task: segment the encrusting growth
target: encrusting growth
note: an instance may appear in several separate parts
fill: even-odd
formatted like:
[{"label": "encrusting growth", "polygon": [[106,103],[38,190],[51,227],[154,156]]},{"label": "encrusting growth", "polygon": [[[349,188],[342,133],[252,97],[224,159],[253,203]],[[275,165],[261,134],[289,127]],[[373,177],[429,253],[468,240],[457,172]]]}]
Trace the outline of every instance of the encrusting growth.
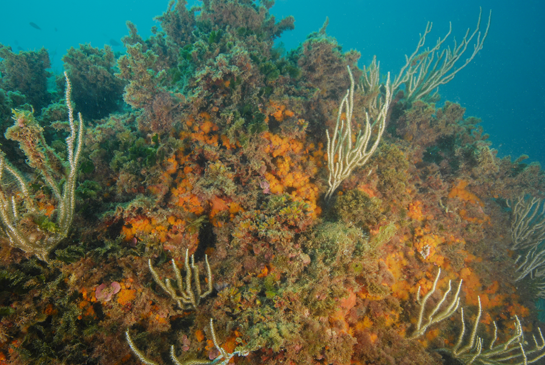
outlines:
[{"label": "encrusting growth", "polygon": [[[194,255],[191,256],[191,268],[189,264],[188,250],[186,250],[185,261],[186,276],[185,279],[185,287],[184,289],[183,279],[180,270],[173,259],[172,262],[173,269],[175,273],[179,295],[177,294],[176,290],[172,285],[170,279],[165,279],[165,284],[161,279],[153,267],[150,259],[148,262],[149,268],[156,283],[171,296],[171,298],[177,302],[180,309],[196,309],[200,302],[200,300],[210,295],[213,290],[212,275],[207,256],[205,254],[205,261],[207,273],[207,291],[202,293],[198,268],[195,264],[194,259]],[[189,308],[184,307],[189,304]]]},{"label": "encrusting growth", "polygon": [[[58,204],[55,210],[55,221],[51,222],[46,214],[37,209],[35,198],[31,195],[26,181],[22,174],[8,162],[4,153],[0,150],[0,226],[7,237],[10,245],[36,256],[43,261],[47,261],[47,255],[62,239],[66,237],[72,223],[75,206],[75,192],[78,164],[82,145],[83,123],[82,116],[78,114],[79,124],[75,125],[74,114],[71,104],[71,83],[65,71],[66,87],[66,93],[65,98],[68,111],[70,133],[66,140],[68,156],[68,164],[61,160],[46,142],[43,134],[43,130],[34,117],[33,112],[20,110],[13,110],[15,124],[6,131],[6,138],[19,142],[20,147],[26,155],[28,165],[40,173]],[[9,183],[13,178],[18,188],[18,192],[13,192]]]}]

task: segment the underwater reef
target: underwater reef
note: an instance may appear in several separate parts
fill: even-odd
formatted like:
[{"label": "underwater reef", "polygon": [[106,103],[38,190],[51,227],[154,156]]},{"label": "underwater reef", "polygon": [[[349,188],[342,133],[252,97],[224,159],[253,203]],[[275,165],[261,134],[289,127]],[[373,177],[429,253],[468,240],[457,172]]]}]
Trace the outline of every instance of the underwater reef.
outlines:
[{"label": "underwater reef", "polygon": [[476,29],[449,49],[448,34],[425,49],[430,24],[399,74],[381,75],[378,60],[359,69],[359,52],[345,51],[327,32],[327,22],[295,49],[287,52],[274,41],[295,26],[292,16],[279,20],[270,14],[273,0],[203,0],[200,7],[188,8],[185,0],[172,1],[147,40],[129,21],[124,55],[86,45],[70,49],[64,57],[65,75],[52,75],[47,50],[13,52],[9,46],[0,45],[0,173],[0,364],[333,364],[337,365],[510,364],[545,364],[545,343],[539,318],[545,291],[545,175],[538,164],[525,164],[526,156],[498,158],[477,118],[465,116],[462,106],[448,101],[438,108],[437,86],[448,82],[482,51],[491,19],[480,15]]}]

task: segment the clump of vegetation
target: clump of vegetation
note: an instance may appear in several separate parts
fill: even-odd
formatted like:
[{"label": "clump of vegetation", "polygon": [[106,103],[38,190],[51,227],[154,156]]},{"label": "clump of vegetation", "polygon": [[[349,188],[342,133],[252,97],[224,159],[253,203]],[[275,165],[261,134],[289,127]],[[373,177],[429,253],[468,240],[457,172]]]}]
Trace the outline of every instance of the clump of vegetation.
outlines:
[{"label": "clump of vegetation", "polygon": [[47,70],[51,67],[48,51],[43,48],[38,51],[21,51],[18,53],[14,53],[11,48],[0,44],[0,73],[2,76],[0,79],[0,88],[7,92],[18,92],[26,97],[27,102],[38,112],[52,100],[52,96],[48,91],[47,80],[52,74]]},{"label": "clump of vegetation", "polygon": [[337,198],[334,207],[334,214],[341,220],[346,223],[351,223],[366,230],[373,226],[377,225],[383,217],[384,208],[383,208],[381,199],[375,197],[371,197],[366,193],[358,189],[352,189]]},{"label": "clump of vegetation", "polygon": [[103,49],[93,47],[89,44],[83,44],[77,49],[71,47],[63,58],[64,64],[73,85],[73,99],[78,108],[86,118],[91,119],[103,118],[113,112],[120,110],[122,103],[122,95],[124,86],[124,82],[120,79],[114,76],[114,68],[116,63],[116,59],[110,46],[106,45]]}]

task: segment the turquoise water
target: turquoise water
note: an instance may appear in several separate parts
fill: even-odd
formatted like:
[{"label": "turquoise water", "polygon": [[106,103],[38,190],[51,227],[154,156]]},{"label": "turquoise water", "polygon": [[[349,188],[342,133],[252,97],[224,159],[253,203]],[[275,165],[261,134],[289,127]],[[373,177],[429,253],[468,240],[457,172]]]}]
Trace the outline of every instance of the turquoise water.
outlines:
[{"label": "turquoise water", "polygon": [[[528,154],[532,160],[545,164],[545,155],[541,149],[545,140],[545,69],[542,64],[545,57],[545,24],[542,20],[545,13],[545,2],[539,0],[509,1],[480,1],[462,0],[454,3],[425,0],[414,2],[401,1],[375,2],[359,0],[345,0],[333,1],[279,0],[271,10],[279,17],[293,15],[296,20],[294,31],[284,33],[281,39],[287,50],[296,47],[311,32],[319,29],[327,16],[331,19],[327,32],[338,39],[345,49],[355,48],[362,53],[360,64],[368,64],[376,54],[380,61],[382,70],[397,73],[404,62],[404,55],[412,52],[418,40],[418,34],[424,31],[427,21],[433,21],[435,27],[428,40],[433,41],[448,31],[448,24],[452,21],[453,35],[460,40],[467,28],[474,29],[480,5],[485,15],[493,9],[491,31],[483,50],[471,64],[450,83],[440,88],[443,99],[455,101],[468,109],[466,114],[482,118],[484,126],[500,156]],[[47,48],[53,60],[53,68],[57,73],[62,70],[61,58],[69,47],[77,47],[79,43],[90,43],[95,47],[101,47],[112,39],[121,44],[120,39],[127,34],[125,23],[128,19],[136,24],[143,37],[147,38],[154,23],[153,17],[162,14],[168,4],[167,0],[141,1],[109,1],[77,2],[64,0],[48,1],[2,1],[2,14],[9,15],[0,21],[0,43],[24,50]],[[39,26],[41,30],[30,27],[30,21]],[[113,48],[122,53],[122,45]]]}]

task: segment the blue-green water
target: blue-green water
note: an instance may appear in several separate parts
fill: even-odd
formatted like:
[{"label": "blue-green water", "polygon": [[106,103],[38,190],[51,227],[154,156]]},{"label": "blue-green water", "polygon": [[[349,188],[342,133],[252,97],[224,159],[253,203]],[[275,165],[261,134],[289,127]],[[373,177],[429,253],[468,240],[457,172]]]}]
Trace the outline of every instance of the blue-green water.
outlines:
[{"label": "blue-green water", "polygon": [[[539,0],[507,1],[475,1],[441,2],[428,0],[412,2],[397,0],[385,2],[375,2],[359,0],[341,0],[335,1],[279,0],[271,10],[279,17],[293,15],[296,20],[294,31],[284,33],[281,39],[288,49],[296,47],[311,32],[319,29],[327,16],[331,19],[327,32],[338,39],[345,49],[355,48],[363,54],[360,63],[368,64],[376,54],[380,61],[382,70],[397,73],[404,62],[404,55],[412,53],[417,42],[419,33],[424,31],[427,21],[433,21],[434,29],[429,38],[430,42],[445,34],[451,21],[453,29],[452,37],[460,40],[468,28],[474,29],[480,5],[485,15],[493,9],[491,31],[483,50],[471,64],[451,82],[440,89],[443,99],[455,101],[468,109],[466,115],[472,115],[483,119],[483,125],[501,156],[528,154],[531,159],[545,164],[545,155],[542,148],[545,138],[545,70],[542,63],[545,58],[545,2]],[[59,72],[62,67],[61,58],[69,47],[77,47],[79,43],[90,43],[95,47],[101,47],[113,40],[121,44],[120,39],[128,33],[125,23],[128,19],[136,24],[145,39],[153,26],[158,24],[152,18],[163,13],[168,4],[167,0],[141,1],[109,1],[77,2],[64,0],[46,1],[29,0],[24,2],[2,1],[0,29],[0,43],[24,50],[47,48],[52,56],[54,71]],[[113,47],[115,51],[123,52],[122,45]],[[41,30],[30,27],[30,21],[39,26]]]}]

